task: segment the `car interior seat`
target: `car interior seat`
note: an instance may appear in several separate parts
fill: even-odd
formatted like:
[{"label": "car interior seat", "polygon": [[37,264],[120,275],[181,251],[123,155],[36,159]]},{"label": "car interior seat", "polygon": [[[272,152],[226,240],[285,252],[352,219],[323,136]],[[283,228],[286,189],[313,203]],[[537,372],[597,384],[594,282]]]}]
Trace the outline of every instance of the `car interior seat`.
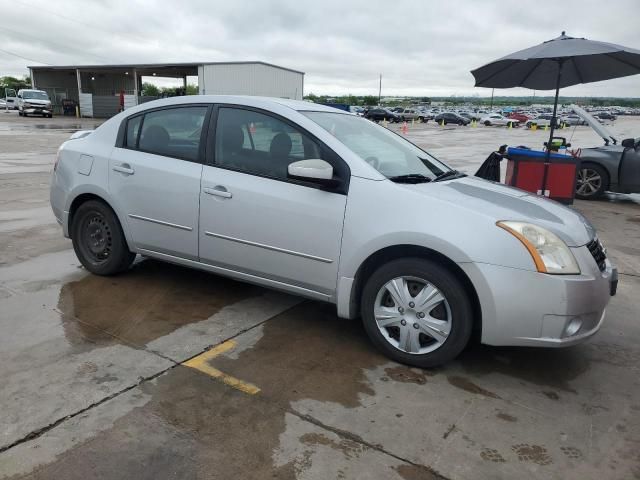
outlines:
[{"label": "car interior seat", "polygon": [[170,136],[166,129],[159,125],[152,125],[145,129],[144,129],[140,138],[139,149],[144,150],[161,153],[168,153],[170,140]]},{"label": "car interior seat", "polygon": [[287,177],[288,166],[291,162],[289,157],[292,147],[292,142],[290,136],[286,133],[279,133],[273,137],[270,146],[270,156],[275,175],[282,177]]}]

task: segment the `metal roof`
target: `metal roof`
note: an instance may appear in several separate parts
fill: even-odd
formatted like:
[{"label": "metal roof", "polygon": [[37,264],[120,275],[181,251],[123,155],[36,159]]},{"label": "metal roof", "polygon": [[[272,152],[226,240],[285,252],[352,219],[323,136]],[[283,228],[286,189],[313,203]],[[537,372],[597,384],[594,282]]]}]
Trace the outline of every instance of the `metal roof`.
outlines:
[{"label": "metal roof", "polygon": [[136,64],[88,65],[45,66],[41,65],[27,67],[35,71],[52,70],[111,70],[134,69],[141,70],[165,70],[190,69],[205,65],[253,65],[257,64],[271,67],[304,75],[304,72],[261,61],[233,61],[229,62],[187,62],[165,63]]}]

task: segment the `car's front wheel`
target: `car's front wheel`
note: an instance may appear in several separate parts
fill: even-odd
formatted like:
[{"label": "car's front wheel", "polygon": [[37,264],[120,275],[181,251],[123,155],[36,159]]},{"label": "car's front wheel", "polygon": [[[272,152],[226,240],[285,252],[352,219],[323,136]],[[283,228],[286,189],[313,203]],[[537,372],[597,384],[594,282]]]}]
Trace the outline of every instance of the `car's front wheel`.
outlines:
[{"label": "car's front wheel", "polygon": [[603,195],[608,185],[608,175],[604,168],[598,165],[592,164],[583,164],[577,174],[576,189],[576,198],[587,200],[597,198]]},{"label": "car's front wheel", "polygon": [[491,124],[491,122],[487,120],[487,121],[484,122],[485,127],[486,126],[490,126]]},{"label": "car's front wheel", "polygon": [[361,299],[361,309],[364,327],[373,344],[389,357],[399,362],[420,367],[431,367],[445,363],[456,357],[468,343],[472,331],[473,319],[471,304],[467,291],[455,275],[438,263],[420,258],[407,258],[392,261],[380,267],[366,282]]},{"label": "car's front wheel", "polygon": [[73,216],[71,228],[71,235],[74,249],[77,256],[84,267],[91,272],[98,275],[112,275],[125,270],[129,267],[135,258],[135,254],[129,251],[120,223],[112,209],[101,201],[91,200],[84,203],[79,207]]}]

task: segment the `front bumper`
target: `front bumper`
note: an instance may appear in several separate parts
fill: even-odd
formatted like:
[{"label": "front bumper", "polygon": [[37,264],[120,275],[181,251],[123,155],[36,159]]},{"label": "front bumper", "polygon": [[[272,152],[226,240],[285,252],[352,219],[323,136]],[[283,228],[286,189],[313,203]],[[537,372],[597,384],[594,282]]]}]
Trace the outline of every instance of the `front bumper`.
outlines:
[{"label": "front bumper", "polygon": [[487,264],[471,263],[460,264],[476,288],[482,312],[482,343],[491,345],[560,347],[574,345],[583,341],[596,333],[604,321],[606,307],[617,286],[617,270],[607,259],[605,271],[600,271],[588,249],[584,246],[571,249],[580,267],[581,275],[551,275],[530,271]]},{"label": "front bumper", "polygon": [[53,113],[53,112],[52,108],[44,107],[23,107],[23,112],[27,114],[40,114],[49,115]]}]

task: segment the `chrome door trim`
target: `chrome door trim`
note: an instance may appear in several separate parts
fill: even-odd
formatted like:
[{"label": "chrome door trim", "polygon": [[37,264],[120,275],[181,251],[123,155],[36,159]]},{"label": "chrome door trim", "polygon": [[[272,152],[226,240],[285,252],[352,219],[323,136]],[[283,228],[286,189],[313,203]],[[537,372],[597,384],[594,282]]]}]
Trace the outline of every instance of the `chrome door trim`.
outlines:
[{"label": "chrome door trim", "polygon": [[133,214],[128,214],[128,216],[132,218],[149,222],[158,224],[175,228],[187,231],[193,231],[192,227],[185,226],[168,222],[163,221],[151,218]]},{"label": "chrome door trim", "polygon": [[246,240],[228,236],[214,233],[209,231],[204,231],[205,235],[235,242],[278,252],[326,263],[333,263],[333,260],[304,253],[290,250],[268,245]]},{"label": "chrome door trim", "polygon": [[188,259],[147,249],[138,248],[136,252],[144,256],[152,257],[172,263],[192,267],[210,272],[216,274],[263,286],[273,288],[290,293],[297,294],[311,299],[332,302],[333,298],[332,296],[318,291],[275,280],[214,265]]}]

